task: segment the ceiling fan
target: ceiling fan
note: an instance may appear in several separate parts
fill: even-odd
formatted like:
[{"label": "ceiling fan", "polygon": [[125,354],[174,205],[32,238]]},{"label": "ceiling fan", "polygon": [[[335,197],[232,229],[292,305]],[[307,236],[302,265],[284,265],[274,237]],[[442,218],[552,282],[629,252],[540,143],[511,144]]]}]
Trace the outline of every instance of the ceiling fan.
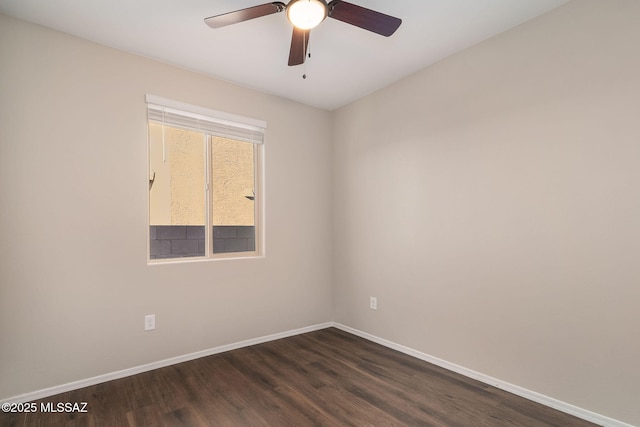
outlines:
[{"label": "ceiling fan", "polygon": [[402,22],[401,19],[340,0],[332,0],[327,4],[326,0],[292,0],[287,4],[280,2],[273,2],[205,18],[205,23],[212,28],[218,28],[285,11],[288,19],[294,27],[291,43],[288,66],[303,64],[306,57],[310,31],[318,25],[328,17],[344,22],[387,37],[391,36],[398,28]]}]

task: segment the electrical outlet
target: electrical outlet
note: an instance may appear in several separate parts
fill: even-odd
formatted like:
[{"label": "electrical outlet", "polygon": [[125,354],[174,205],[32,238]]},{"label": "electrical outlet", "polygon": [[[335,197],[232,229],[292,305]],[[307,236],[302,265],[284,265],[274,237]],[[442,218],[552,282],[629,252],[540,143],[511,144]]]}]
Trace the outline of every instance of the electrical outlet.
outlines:
[{"label": "electrical outlet", "polygon": [[377,298],[375,297],[370,297],[370,309],[375,310],[377,310]]},{"label": "electrical outlet", "polygon": [[146,331],[150,331],[155,329],[155,314],[150,314],[152,315],[146,315],[145,317],[144,330]]}]

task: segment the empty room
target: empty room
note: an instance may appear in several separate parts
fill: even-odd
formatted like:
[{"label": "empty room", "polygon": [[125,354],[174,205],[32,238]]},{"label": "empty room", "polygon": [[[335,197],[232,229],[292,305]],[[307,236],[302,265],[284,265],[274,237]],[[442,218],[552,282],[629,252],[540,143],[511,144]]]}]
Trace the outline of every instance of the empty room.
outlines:
[{"label": "empty room", "polygon": [[[145,426],[149,425],[498,426],[640,426],[640,0],[368,0],[210,1],[0,0],[0,425]],[[319,13],[317,20],[297,14],[305,5]]]}]

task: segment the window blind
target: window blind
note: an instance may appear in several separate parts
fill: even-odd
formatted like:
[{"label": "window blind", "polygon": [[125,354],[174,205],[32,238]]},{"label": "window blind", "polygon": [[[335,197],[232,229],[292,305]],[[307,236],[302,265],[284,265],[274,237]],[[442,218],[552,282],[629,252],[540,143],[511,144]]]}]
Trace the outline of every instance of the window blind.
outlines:
[{"label": "window blind", "polygon": [[146,99],[148,106],[148,119],[160,123],[181,128],[200,131],[218,136],[256,144],[264,143],[264,135],[266,127],[266,123],[262,121],[235,115],[175,101],[147,94]]}]

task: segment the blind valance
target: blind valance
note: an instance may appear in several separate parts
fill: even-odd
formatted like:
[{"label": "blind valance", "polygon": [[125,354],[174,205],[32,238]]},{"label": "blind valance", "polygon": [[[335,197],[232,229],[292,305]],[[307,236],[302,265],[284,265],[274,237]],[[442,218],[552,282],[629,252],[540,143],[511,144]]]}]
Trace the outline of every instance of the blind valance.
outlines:
[{"label": "blind valance", "polygon": [[188,104],[147,94],[146,99],[148,106],[148,119],[156,122],[187,129],[200,131],[222,137],[258,144],[263,143],[266,126],[266,122]]}]

